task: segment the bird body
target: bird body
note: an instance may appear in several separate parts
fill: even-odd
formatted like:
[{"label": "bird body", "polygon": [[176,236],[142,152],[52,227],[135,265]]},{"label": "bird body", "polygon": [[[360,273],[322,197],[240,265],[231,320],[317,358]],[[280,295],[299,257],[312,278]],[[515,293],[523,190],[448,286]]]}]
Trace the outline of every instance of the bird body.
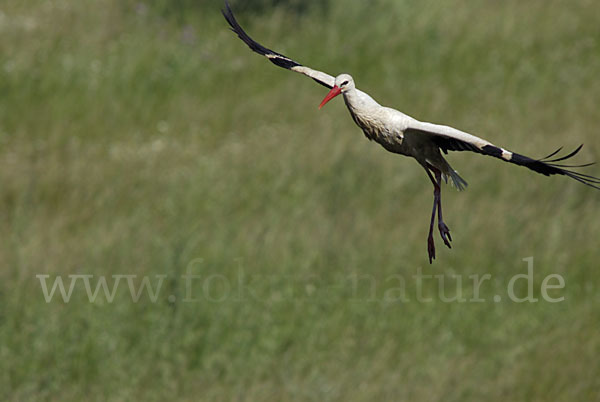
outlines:
[{"label": "bird body", "polygon": [[419,121],[397,110],[381,105],[369,95],[357,89],[353,77],[348,74],[341,74],[335,77],[323,72],[305,66],[254,41],[241,27],[235,18],[227,1],[223,14],[231,28],[248,47],[255,52],[266,57],[275,65],[306,75],[330,90],[319,106],[321,108],[332,99],[341,94],[353,120],[368,139],[378,143],[390,152],[414,158],[425,170],[434,187],[434,201],[429,230],[427,245],[430,264],[435,257],[433,234],[436,212],[438,219],[438,228],[443,241],[450,249],[451,233],[442,218],[441,189],[442,180],[451,182],[458,190],[463,190],[467,185],[466,181],[452,168],[443,155],[451,151],[469,151],[497,158],[501,160],[525,167],[544,175],[564,175],[596,189],[600,189],[600,178],[573,171],[571,168],[584,167],[592,164],[574,165],[563,165],[562,161],[571,158],[581,150],[582,144],[572,152],[564,156],[554,157],[562,148],[541,159],[534,159],[507,150],[479,137],[448,126]]},{"label": "bird body", "polygon": [[[406,156],[412,157],[425,167],[430,165],[441,171],[442,175],[446,181],[450,177],[456,189],[463,190],[467,184],[449,164],[440,152],[440,148],[427,133],[432,132],[446,135],[464,141],[477,144],[482,147],[492,144],[480,138],[453,128],[419,121],[393,108],[382,106],[370,96],[356,88],[352,77],[348,74],[342,74],[334,79],[338,87],[344,86],[346,88],[341,90],[346,105],[355,123],[360,127],[367,138],[378,143],[388,151]],[[509,158],[512,153],[501,148],[503,156]]]}]

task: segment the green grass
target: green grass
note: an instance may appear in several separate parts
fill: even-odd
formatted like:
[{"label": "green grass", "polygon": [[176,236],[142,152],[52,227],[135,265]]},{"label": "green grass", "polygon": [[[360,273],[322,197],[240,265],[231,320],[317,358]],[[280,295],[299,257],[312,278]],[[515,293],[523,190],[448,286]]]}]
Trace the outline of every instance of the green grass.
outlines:
[{"label": "green grass", "polygon": [[[391,154],[365,140],[339,99],[317,110],[326,90],[304,77],[279,69],[252,53],[227,29],[218,1],[204,2],[182,13],[165,13],[165,2],[5,0],[0,6],[0,356],[0,397],[4,400],[249,400],[571,401],[600,399],[600,301],[598,192],[562,177],[547,177],[479,155],[455,152],[447,157],[471,186],[463,194],[444,187],[444,212],[454,240],[452,251],[438,246],[438,260],[428,265],[425,243],[432,188],[425,174],[414,161]],[[382,1],[332,3],[327,12],[293,16],[281,9],[263,14],[239,14],[240,22],[258,41],[311,66],[335,74],[349,72],[362,90],[416,118],[455,126],[525,155],[541,158],[563,144],[567,149],[585,143],[578,161],[600,160],[598,109],[600,102],[600,33],[597,22],[600,5],[589,1]],[[68,304],[56,297],[46,304],[37,274],[51,277],[84,274],[97,276],[126,275],[151,276],[166,275],[156,303],[145,295],[135,304],[123,279],[112,304],[102,296],[90,303],[80,282]],[[526,271],[525,257],[535,257],[535,297],[546,274],[562,274],[567,286],[550,294],[565,297],[564,302],[513,303],[505,297],[510,277]],[[419,303],[414,275],[421,269],[424,274],[445,275],[449,295],[454,295],[452,275],[461,275],[466,299],[472,297],[469,275],[492,275],[480,292],[486,303],[442,303],[437,281],[426,281],[422,290],[434,301]],[[192,290],[199,302],[186,302],[185,270],[202,276]],[[406,303],[393,299],[396,274],[405,278]],[[490,300],[496,293],[504,297],[499,304]],[[599,176],[598,166],[585,171]]]}]

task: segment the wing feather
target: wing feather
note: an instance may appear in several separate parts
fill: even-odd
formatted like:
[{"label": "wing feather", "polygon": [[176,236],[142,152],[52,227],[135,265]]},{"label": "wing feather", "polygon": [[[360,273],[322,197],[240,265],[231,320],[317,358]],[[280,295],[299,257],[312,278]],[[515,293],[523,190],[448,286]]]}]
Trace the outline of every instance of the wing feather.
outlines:
[{"label": "wing feather", "polygon": [[306,67],[284,55],[267,48],[252,39],[242,28],[237,21],[228,2],[225,0],[225,9],[221,10],[223,15],[230,26],[230,29],[253,51],[268,58],[274,64],[280,67],[303,74],[311,78],[318,83],[330,89],[334,86],[335,78],[332,76],[323,72]]},{"label": "wing feather", "polygon": [[563,165],[555,163],[574,157],[581,149],[583,144],[567,155],[553,159],[549,159],[557,154],[562,148],[541,159],[535,159],[501,148],[481,138],[453,128],[451,127],[413,120],[404,133],[414,133],[420,135],[430,136],[432,141],[445,153],[449,151],[469,151],[494,157],[517,165],[526,167],[536,172],[547,176],[554,175],[564,175],[596,189],[600,189],[600,178],[584,174],[569,169],[591,165],[592,164],[572,165]]}]

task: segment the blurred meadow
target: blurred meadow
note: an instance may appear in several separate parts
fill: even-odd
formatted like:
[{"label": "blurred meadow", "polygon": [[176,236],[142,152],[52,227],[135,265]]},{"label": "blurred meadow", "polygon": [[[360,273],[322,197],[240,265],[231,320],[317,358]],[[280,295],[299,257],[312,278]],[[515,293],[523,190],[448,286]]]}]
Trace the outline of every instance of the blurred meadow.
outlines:
[{"label": "blurred meadow", "polygon": [[[307,78],[276,67],[252,52],[230,32],[220,12],[221,1],[47,0],[2,0],[0,8],[0,400],[479,401],[600,401],[600,218],[600,192],[563,177],[544,177],[528,170],[471,153],[451,153],[447,158],[470,184],[465,193],[443,187],[444,214],[454,239],[451,251],[435,235],[439,256],[432,266],[427,262],[426,240],[433,188],[419,164],[368,142],[349,116],[340,97],[319,111],[316,107],[328,91]],[[585,143],[577,162],[600,161],[600,3],[589,0],[470,1],[392,0],[317,2],[255,0],[232,5],[242,26],[258,41],[309,66],[333,74],[352,73],[358,86],[381,103],[423,120],[451,125],[533,158],[545,156],[562,145],[569,150]],[[39,275],[47,275],[49,288],[58,276],[69,286],[69,275],[92,275],[92,290],[103,276],[111,289],[117,275],[135,275],[136,288],[145,276],[154,287],[163,278],[155,301],[144,293],[135,303],[123,278],[111,303],[102,292],[90,303],[82,282],[76,283],[68,303],[58,293],[46,303]],[[473,298],[470,275],[492,276],[480,289],[485,302],[443,302],[437,279],[423,281],[421,290],[431,301],[417,301],[417,273],[445,278],[446,294]],[[507,283],[517,274],[527,273],[526,257],[534,257],[533,291],[539,302],[513,303],[507,296]],[[540,285],[549,274],[562,275],[566,286],[549,293],[565,300],[553,304],[541,298]],[[516,294],[527,294],[527,283],[519,280]],[[600,167],[594,165],[583,172],[599,176]],[[465,279],[458,294],[454,285],[456,276]],[[189,289],[185,274],[199,275]]]}]

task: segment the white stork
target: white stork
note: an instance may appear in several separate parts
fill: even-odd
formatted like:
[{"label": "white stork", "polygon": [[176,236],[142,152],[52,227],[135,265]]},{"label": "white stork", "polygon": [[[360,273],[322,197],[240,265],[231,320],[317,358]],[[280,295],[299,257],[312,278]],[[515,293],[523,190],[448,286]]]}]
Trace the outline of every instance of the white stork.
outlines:
[{"label": "white stork", "polygon": [[252,39],[241,27],[235,18],[229,4],[225,1],[225,8],[222,12],[233,32],[255,52],[266,57],[276,65],[306,75],[330,90],[319,106],[319,109],[336,96],[342,94],[346,105],[354,121],[363,131],[368,140],[374,140],[390,152],[412,157],[425,169],[434,187],[434,200],[428,236],[427,246],[430,264],[435,257],[435,248],[433,235],[436,213],[438,218],[438,229],[445,245],[451,248],[451,239],[450,232],[442,217],[441,194],[442,179],[447,183],[448,177],[458,190],[466,189],[467,183],[447,162],[440,151],[470,151],[490,156],[525,167],[544,175],[565,175],[582,183],[600,190],[600,178],[568,170],[572,168],[588,166],[594,164],[566,165],[557,163],[571,158],[581,150],[582,144],[572,152],[562,157],[554,157],[562,148],[541,159],[533,159],[507,150],[478,137],[451,127],[419,121],[397,110],[379,105],[372,97],[356,88],[353,78],[348,74],[341,74],[336,77],[304,66],[285,56],[263,46]]}]

